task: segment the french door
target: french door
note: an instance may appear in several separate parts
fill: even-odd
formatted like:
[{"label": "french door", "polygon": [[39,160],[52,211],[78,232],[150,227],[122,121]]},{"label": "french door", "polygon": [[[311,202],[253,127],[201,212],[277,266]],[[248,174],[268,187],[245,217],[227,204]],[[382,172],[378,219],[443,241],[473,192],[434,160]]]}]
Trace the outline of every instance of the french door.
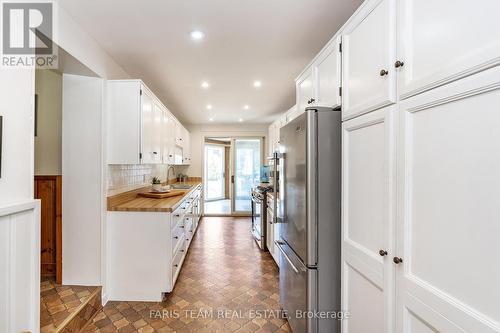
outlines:
[{"label": "french door", "polygon": [[251,213],[251,188],[260,183],[260,172],[262,164],[262,138],[234,138],[231,143],[232,149],[233,167],[231,180],[232,182],[232,199],[231,205],[233,214],[247,214]]},{"label": "french door", "polygon": [[224,146],[218,145],[205,145],[205,158],[206,162],[205,175],[205,200],[207,201],[225,199],[225,150]]}]

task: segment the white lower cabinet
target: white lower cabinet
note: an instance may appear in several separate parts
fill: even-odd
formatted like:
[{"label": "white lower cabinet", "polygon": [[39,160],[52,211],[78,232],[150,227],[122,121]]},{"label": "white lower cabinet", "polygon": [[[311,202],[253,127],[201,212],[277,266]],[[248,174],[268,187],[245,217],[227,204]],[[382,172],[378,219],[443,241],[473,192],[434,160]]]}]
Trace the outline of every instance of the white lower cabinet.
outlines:
[{"label": "white lower cabinet", "polygon": [[109,300],[114,301],[161,301],[163,292],[172,292],[186,255],[197,228],[201,214],[197,206],[199,202],[202,190],[201,184],[187,195],[173,212],[113,211],[108,212],[107,221],[107,265]]},{"label": "white lower cabinet", "polygon": [[395,106],[390,106],[343,123],[343,175],[342,194],[343,198],[342,267],[342,308],[350,312],[351,319],[342,321],[342,329],[344,333],[393,332],[394,310],[394,265],[392,261],[395,244],[394,226],[395,220],[393,200],[395,193],[394,189],[395,165]]},{"label": "white lower cabinet", "polygon": [[497,108],[500,101],[500,68],[496,67],[409,98],[396,105],[366,114],[343,123],[343,174],[342,308],[350,313],[350,319],[343,321],[343,332],[386,332],[409,333],[444,332],[500,332],[500,265],[496,265],[495,254],[500,252],[500,209],[500,113]]},{"label": "white lower cabinet", "polygon": [[403,101],[400,105],[399,137],[399,179],[398,254],[405,260],[397,269],[397,332],[500,332],[500,268],[496,254],[500,253],[500,129],[500,113],[498,107],[500,100],[500,68],[496,68],[475,75]]}]

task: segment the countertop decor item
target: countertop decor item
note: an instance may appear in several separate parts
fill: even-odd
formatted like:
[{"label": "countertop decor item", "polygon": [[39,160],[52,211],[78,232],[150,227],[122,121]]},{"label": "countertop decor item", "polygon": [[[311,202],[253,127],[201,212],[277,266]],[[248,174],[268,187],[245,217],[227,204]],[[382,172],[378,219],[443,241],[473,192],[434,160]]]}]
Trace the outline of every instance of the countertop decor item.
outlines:
[{"label": "countertop decor item", "polygon": [[157,192],[161,192],[162,187],[160,178],[155,176],[154,178],[153,176],[151,183],[152,183],[152,187],[153,191]]}]

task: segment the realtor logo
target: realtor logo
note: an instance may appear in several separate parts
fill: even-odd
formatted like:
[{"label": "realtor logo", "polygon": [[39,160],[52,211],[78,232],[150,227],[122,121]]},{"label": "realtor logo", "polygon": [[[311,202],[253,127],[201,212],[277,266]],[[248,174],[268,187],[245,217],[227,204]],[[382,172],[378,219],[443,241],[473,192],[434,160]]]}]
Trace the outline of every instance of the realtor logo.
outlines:
[{"label": "realtor logo", "polygon": [[57,57],[54,53],[53,34],[53,4],[49,2],[28,3],[14,2],[2,2],[2,26],[3,30],[2,39],[2,66],[7,67],[12,67],[35,66],[38,68],[57,68],[56,63]]}]

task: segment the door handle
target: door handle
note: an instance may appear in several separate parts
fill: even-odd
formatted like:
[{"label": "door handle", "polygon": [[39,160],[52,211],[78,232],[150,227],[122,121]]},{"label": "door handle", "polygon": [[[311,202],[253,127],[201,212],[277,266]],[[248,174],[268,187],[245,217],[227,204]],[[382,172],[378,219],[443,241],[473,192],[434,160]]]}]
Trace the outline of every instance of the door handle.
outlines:
[{"label": "door handle", "polygon": [[231,183],[235,184],[234,183],[234,175],[232,175],[231,178]]},{"label": "door handle", "polygon": [[279,241],[275,241],[275,243],[280,251],[283,255],[284,257],[290,265],[296,274],[300,274],[299,270],[293,263],[289,257],[284,251],[284,250],[281,245],[285,243],[284,242],[277,240]]},{"label": "door handle", "polygon": [[403,262],[403,259],[399,257],[395,257],[394,256],[393,261],[395,264],[399,264]]}]

